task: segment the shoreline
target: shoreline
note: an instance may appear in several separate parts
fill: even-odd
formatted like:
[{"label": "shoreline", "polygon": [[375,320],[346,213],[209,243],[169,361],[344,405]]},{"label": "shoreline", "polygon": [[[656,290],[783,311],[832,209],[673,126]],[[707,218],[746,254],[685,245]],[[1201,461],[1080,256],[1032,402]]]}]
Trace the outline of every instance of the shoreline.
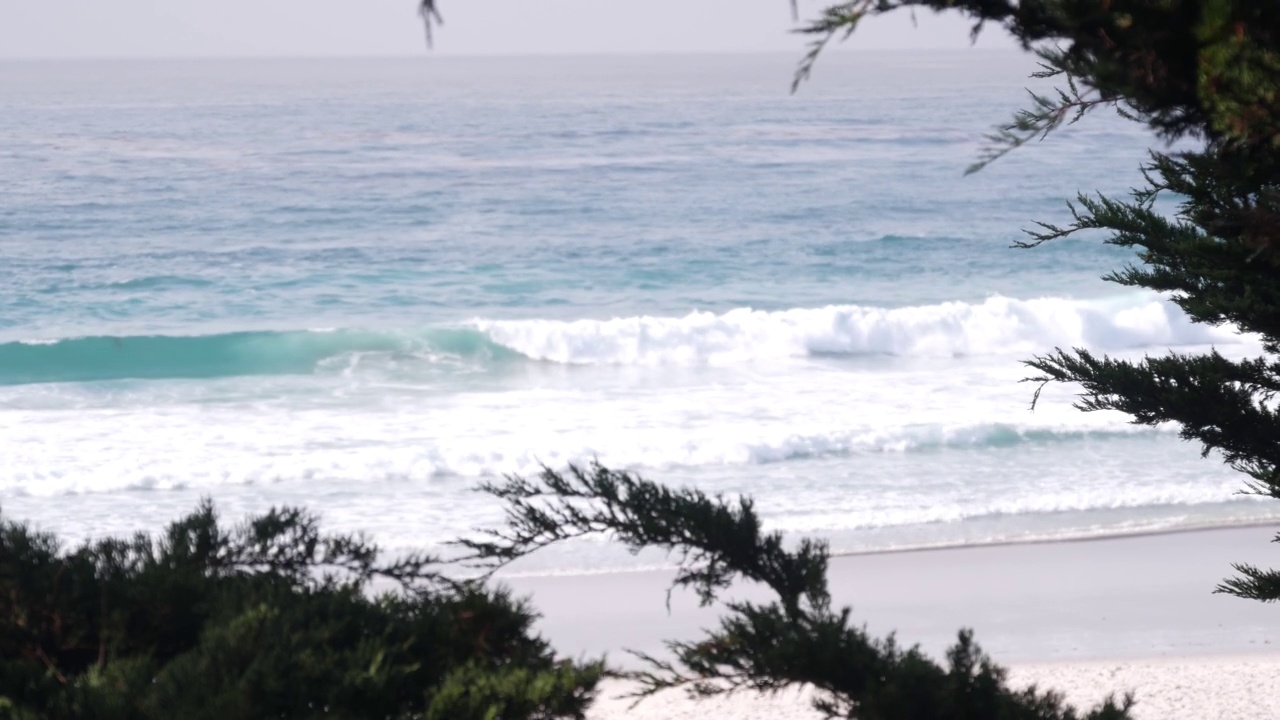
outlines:
[{"label": "shoreline", "polygon": [[[1252,520],[1245,522],[1208,524],[1129,531],[1107,531],[1094,535],[1069,535],[1053,537],[1038,537],[970,542],[947,542],[876,549],[833,551],[830,555],[832,561],[844,558],[891,556],[938,552],[961,552],[978,549],[1013,547],[1032,547],[1063,544],[1083,544],[1131,539],[1210,533],[1224,531],[1268,529],[1280,537],[1280,517],[1273,520]],[[675,569],[675,565],[665,566],[646,565],[637,567],[622,567],[593,570],[582,569],[512,572],[506,569],[496,574],[495,579],[499,581],[516,581],[538,578],[570,578],[667,572]],[[1280,564],[1280,557],[1275,561]]]},{"label": "shoreline", "polygon": [[976,548],[1049,545],[1063,543],[1086,543],[1125,539],[1201,533],[1242,529],[1271,529],[1280,534],[1280,518],[1273,520],[1253,520],[1237,523],[1206,524],[1176,527],[1144,529],[1131,531],[1113,530],[1094,535],[1068,535],[1057,537],[1038,537],[984,541],[972,543],[949,543],[868,550],[859,550],[832,552],[831,558],[902,554],[953,550],[960,551]]},{"label": "shoreline", "polygon": [[[853,621],[879,637],[894,632],[904,646],[918,645],[937,659],[962,628],[973,628],[976,640],[998,663],[1008,665],[1119,659],[1264,654],[1280,648],[1280,618],[1275,607],[1212,592],[1232,572],[1231,563],[1247,562],[1265,567],[1280,564],[1272,528],[1248,527],[1133,536],[1092,541],[996,545],[832,557],[828,578],[834,605],[853,607]],[[566,655],[607,657],[625,665],[624,649],[662,654],[664,639],[692,639],[718,619],[718,607],[701,608],[691,593],[673,593],[668,612],[665,603],[672,570],[647,570],[621,573],[497,578],[521,596],[529,596],[541,617],[537,629]],[[738,583],[722,599],[766,601],[772,597],[760,586]]]},{"label": "shoreline", "polygon": [[[1213,593],[1218,582],[1232,574],[1231,563],[1280,564],[1272,525],[1154,533],[1078,541],[1017,543],[832,556],[828,578],[834,605],[853,607],[852,623],[881,638],[893,633],[903,647],[916,646],[938,661],[961,628],[972,628],[977,643],[1008,675],[1011,687],[1036,686],[1061,692],[1077,709],[1086,710],[1110,694],[1136,693],[1135,720],[1198,720],[1220,717],[1236,720],[1270,720],[1280,716],[1280,694],[1271,691],[1280,669],[1280,607]],[[669,611],[665,604],[671,571],[646,570],[614,573],[501,578],[518,595],[530,596],[541,617],[536,629],[566,656],[606,659],[623,670],[641,667],[625,648],[669,658],[662,640],[694,640],[718,619],[720,607],[700,608],[691,593],[672,593]],[[726,698],[692,701],[679,692],[665,692],[636,705],[617,696],[628,689],[626,680],[608,680],[588,715],[591,720],[817,720],[809,702],[813,690],[800,688],[773,696],[745,692]],[[741,600],[769,600],[772,596],[757,585],[737,584],[723,597]]]}]

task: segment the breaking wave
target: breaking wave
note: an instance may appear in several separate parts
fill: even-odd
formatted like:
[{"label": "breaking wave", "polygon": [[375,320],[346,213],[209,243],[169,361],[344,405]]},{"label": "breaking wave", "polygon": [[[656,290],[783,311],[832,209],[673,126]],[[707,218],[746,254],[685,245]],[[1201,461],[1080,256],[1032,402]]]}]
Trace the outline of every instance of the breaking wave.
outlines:
[{"label": "breaking wave", "polygon": [[524,359],[573,365],[654,365],[746,362],[754,360],[831,355],[873,355],[943,357],[1027,353],[1062,347],[1116,350],[1240,343],[1244,338],[1232,329],[1193,324],[1172,301],[1152,295],[1133,295],[1120,298],[1087,301],[1058,298],[1019,300],[996,296],[980,303],[953,302],[915,307],[887,308],[850,305],[774,311],[739,308],[720,314],[698,311],[682,317],[631,317],[608,320],[475,320],[463,326],[409,332],[355,329],[239,332],[193,336],[105,336],[0,343],[0,385],[121,379],[209,378],[248,375],[308,374],[320,370],[327,361],[372,352],[426,362],[460,358],[480,363]]},{"label": "breaking wave", "polygon": [[[75,453],[57,459],[38,453],[0,470],[0,492],[34,495],[111,492],[126,490],[287,483],[333,480],[356,483],[421,482],[452,478],[494,477],[509,473],[536,473],[544,464],[561,468],[598,459],[608,465],[649,471],[734,466],[760,466],[796,460],[863,455],[930,453],[945,449],[1000,450],[1026,445],[1047,446],[1084,442],[1103,443],[1168,435],[1168,430],[1135,427],[1038,426],[998,423],[870,428],[792,434],[780,428],[746,437],[708,435],[691,429],[679,432],[632,431],[625,436],[606,439],[567,435],[552,439],[519,435],[501,441],[461,439],[406,445],[372,443],[365,447],[330,447],[309,442],[316,433],[300,427],[285,438],[271,429],[283,426],[278,417],[241,422],[201,414],[134,418],[120,421],[131,436],[189,447],[186,453],[162,459],[131,453],[119,438],[78,437]],[[376,435],[391,436],[395,430],[362,416],[361,425]],[[221,440],[215,448],[205,448],[191,439],[214,434]],[[262,447],[264,436],[284,445]]]},{"label": "breaking wave", "polygon": [[681,318],[634,317],[609,320],[476,322],[490,339],[529,358],[568,364],[675,364],[826,355],[871,355],[944,357],[1038,352],[1056,347],[1085,347],[1101,351],[1237,343],[1243,339],[1232,329],[1195,325],[1172,301],[1152,295],[1133,295],[1115,299],[1088,301],[1053,298],[1021,300],[995,296],[981,303],[955,302],[893,309],[850,305],[768,312],[744,308],[721,314],[697,311]]},{"label": "breaking wave", "polygon": [[0,385],[128,379],[203,379],[235,376],[305,374],[316,372],[326,361],[368,353],[383,353],[411,358],[433,350],[463,357],[483,359],[514,357],[513,353],[488,341],[483,335],[471,330],[436,330],[419,335],[363,330],[327,330],[238,332],[197,336],[96,336],[47,341],[26,341],[0,344]]}]

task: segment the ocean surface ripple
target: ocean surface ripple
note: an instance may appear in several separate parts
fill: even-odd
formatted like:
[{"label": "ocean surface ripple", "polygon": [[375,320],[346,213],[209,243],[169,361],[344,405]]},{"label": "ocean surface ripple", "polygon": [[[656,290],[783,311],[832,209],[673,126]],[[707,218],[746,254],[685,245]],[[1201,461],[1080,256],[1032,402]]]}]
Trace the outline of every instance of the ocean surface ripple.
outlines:
[{"label": "ocean surface ripple", "polygon": [[[1103,283],[1100,276],[1139,259],[1092,236],[1064,239],[1030,251],[1010,248],[1034,220],[1061,221],[1077,191],[1128,192],[1153,139],[1119,118],[1095,116],[964,178],[985,133],[1019,107],[1032,65],[1009,52],[834,53],[800,94],[787,94],[793,56],[477,59],[15,63],[0,71],[0,188],[0,503],[6,513],[76,537],[154,527],[211,495],[230,516],[283,503],[309,504],[338,528],[368,530],[392,546],[431,545],[501,520],[498,507],[473,491],[477,479],[595,460],[716,493],[750,493],[772,528],[825,535],[838,551],[1073,537],[1256,522],[1278,516],[1266,503],[1238,495],[1240,478],[1165,427],[1141,428],[1114,414],[1077,412],[1072,388],[1048,387],[1033,413],[1026,358],[1074,346],[1125,357],[1213,350],[1241,358],[1257,351],[1256,338],[1191,323],[1170,298]],[[631,566],[643,562],[586,542],[539,561],[532,571]]]}]

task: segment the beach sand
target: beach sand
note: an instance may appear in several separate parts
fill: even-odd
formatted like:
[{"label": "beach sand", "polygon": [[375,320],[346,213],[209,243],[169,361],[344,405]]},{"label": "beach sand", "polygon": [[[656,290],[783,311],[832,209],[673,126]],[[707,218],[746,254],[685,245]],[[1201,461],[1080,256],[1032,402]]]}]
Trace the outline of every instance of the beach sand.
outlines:
[{"label": "beach sand", "polygon": [[[1112,692],[1137,694],[1137,718],[1280,718],[1280,607],[1212,593],[1218,581],[1231,574],[1231,562],[1280,565],[1274,528],[1240,528],[1081,541],[991,546],[833,557],[829,581],[836,603],[853,605],[855,618],[877,635],[896,630],[900,643],[916,644],[937,658],[962,626],[974,629],[978,643],[1009,670],[1012,682],[1060,689],[1074,702],[1090,705]],[[505,580],[519,592],[532,595],[543,616],[539,628],[562,653],[593,657],[605,655],[617,666],[635,666],[624,648],[661,654],[663,639],[691,639],[716,620],[716,608],[699,608],[689,594],[674,594],[669,613],[665,605],[669,570],[553,577],[512,577]],[[768,698],[744,696],[695,704],[677,693],[650,699],[629,711],[630,701],[616,699],[628,686],[614,682],[605,687],[594,718],[814,718],[805,690]],[[760,588],[734,588],[734,597],[767,598]]]},{"label": "beach sand", "polygon": [[[1212,656],[1175,659],[1106,661],[1016,665],[1010,668],[1010,683],[1020,686],[1032,684],[1061,691],[1078,709],[1093,707],[1110,694],[1122,695],[1125,690],[1133,690],[1137,703],[1132,714],[1138,720],[1274,720],[1280,717],[1280,655]],[[747,693],[712,700],[692,701],[680,693],[668,693],[651,698],[633,707],[633,701],[623,696],[634,687],[628,683],[616,681],[605,684],[590,717],[594,720],[625,718],[632,720],[819,720],[822,716],[810,707],[811,691],[806,689],[769,696]]]}]

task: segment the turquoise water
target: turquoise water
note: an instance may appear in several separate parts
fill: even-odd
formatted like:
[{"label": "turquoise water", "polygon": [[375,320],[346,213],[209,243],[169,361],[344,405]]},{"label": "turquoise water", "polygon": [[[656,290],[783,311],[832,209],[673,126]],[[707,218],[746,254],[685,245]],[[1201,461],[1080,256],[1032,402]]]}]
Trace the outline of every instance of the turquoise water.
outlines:
[{"label": "turquoise water", "polygon": [[[1241,480],[1164,429],[1135,429],[1121,417],[1073,411],[1068,388],[1052,390],[1034,414],[1020,359],[1063,345],[1127,355],[1209,347],[1241,355],[1257,346],[1227,329],[1195,328],[1166,299],[1101,283],[1098,276],[1132,259],[1087,237],[1028,251],[1009,249],[1032,220],[1063,220],[1066,199],[1081,190],[1127,190],[1151,141],[1138,127],[1100,115],[966,178],[984,133],[1020,106],[1031,65],[1016,53],[978,52],[832,55],[798,96],[787,95],[792,56],[7,63],[0,78],[0,498],[6,511],[77,536],[155,526],[209,494],[234,514],[282,502],[311,504],[338,526],[370,530],[392,545],[432,544],[497,519],[497,508],[471,490],[478,478],[595,458],[660,479],[753,496],[773,527],[824,534],[841,550],[1087,535],[1244,522],[1273,516],[1267,505],[1233,496]],[[630,562],[586,546],[544,561],[544,570]]]}]

